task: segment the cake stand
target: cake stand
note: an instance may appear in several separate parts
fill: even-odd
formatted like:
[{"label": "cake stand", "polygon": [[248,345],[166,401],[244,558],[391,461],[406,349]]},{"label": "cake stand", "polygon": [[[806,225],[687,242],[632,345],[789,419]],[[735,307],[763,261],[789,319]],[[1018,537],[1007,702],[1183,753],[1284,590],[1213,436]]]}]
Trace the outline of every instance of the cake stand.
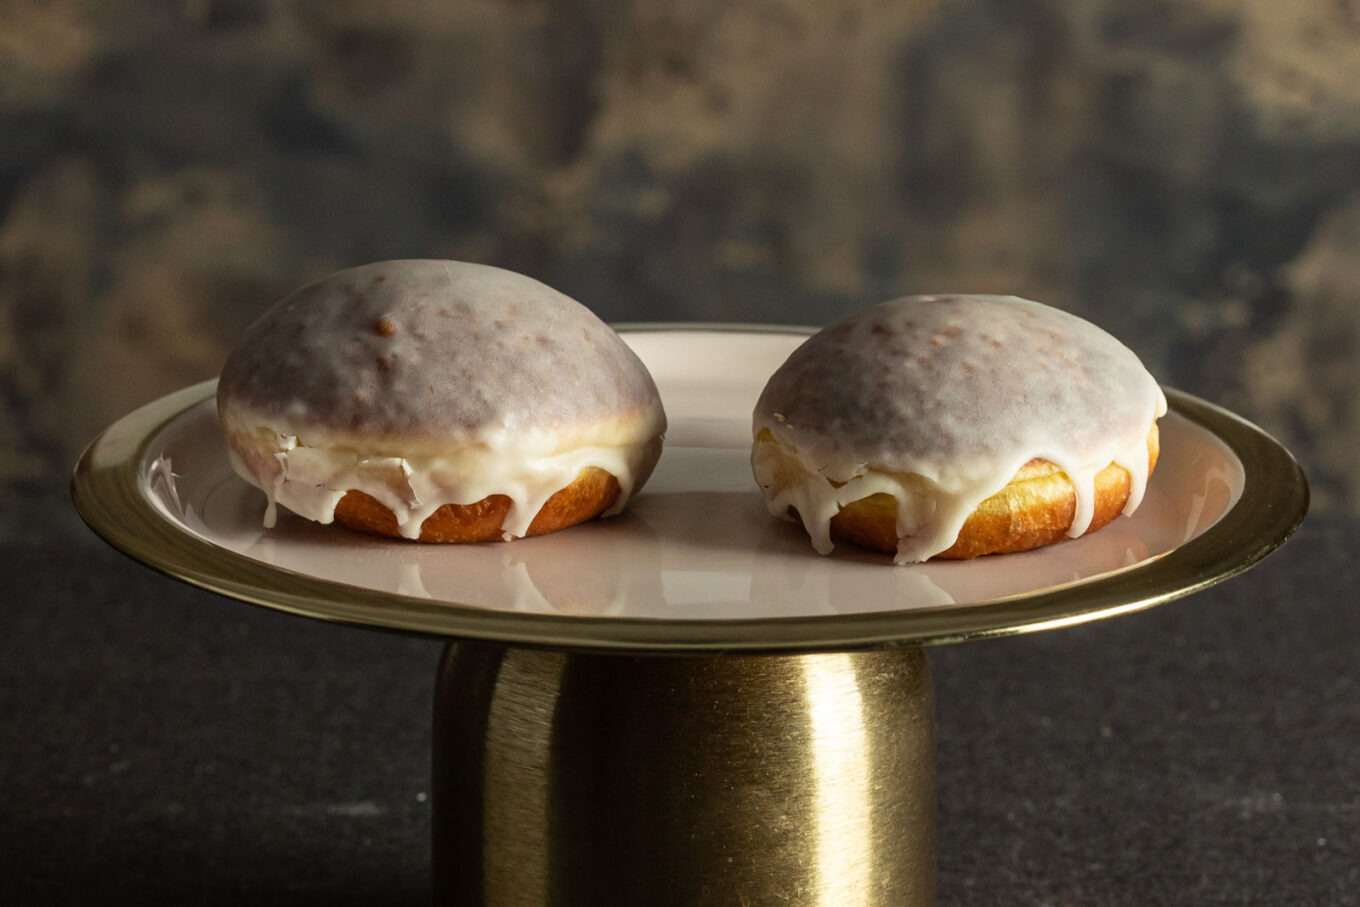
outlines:
[{"label": "cake stand", "polygon": [[935,723],[926,646],[1050,629],[1147,608],[1194,592],[1248,569],[1283,543],[1307,512],[1308,485],[1295,460],[1269,436],[1226,410],[1171,390],[1160,461],[1140,510],[1097,533],[1035,552],[896,568],[884,556],[843,548],[819,558],[800,528],[769,516],[747,466],[751,408],[766,379],[809,332],[805,329],[738,326],[633,325],[619,330],[654,373],[671,422],[664,455],[655,475],[622,516],[539,538],[473,546],[428,546],[364,536],[284,515],[272,531],[260,528],[265,498],[231,473],[215,417],[212,381],[183,389],[128,415],[97,438],[76,466],[72,493],[81,516],[114,547],[171,576],[243,601],[327,621],[446,639],[436,681],[433,747],[433,853],[435,901],[441,904],[736,904],[897,905],[933,902],[935,872]]}]

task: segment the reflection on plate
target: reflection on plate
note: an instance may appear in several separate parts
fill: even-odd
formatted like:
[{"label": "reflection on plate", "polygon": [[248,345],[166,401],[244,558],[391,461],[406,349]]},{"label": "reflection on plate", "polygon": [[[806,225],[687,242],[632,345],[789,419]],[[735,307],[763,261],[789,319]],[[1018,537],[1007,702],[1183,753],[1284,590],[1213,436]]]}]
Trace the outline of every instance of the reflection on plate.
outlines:
[{"label": "reflection on plate", "polygon": [[1174,411],[1162,422],[1162,455],[1139,512],[1089,536],[1027,553],[911,566],[893,566],[889,557],[842,546],[829,557],[816,556],[800,526],[771,518],[751,477],[748,461],[751,409],[766,379],[803,337],[776,333],[657,331],[625,334],[655,375],[671,422],[664,456],[651,481],[622,516],[538,538],[471,546],[429,546],[366,536],[286,515],[272,531],[261,528],[265,497],[234,475],[228,463],[210,397],[180,413],[150,439],[139,462],[139,491],[169,523],[219,548],[288,571],[381,593],[501,611],[657,620],[772,619],[962,607],[1088,581],[1155,559],[1202,534],[1225,515],[1243,492],[1245,473],[1241,461],[1220,438]]}]

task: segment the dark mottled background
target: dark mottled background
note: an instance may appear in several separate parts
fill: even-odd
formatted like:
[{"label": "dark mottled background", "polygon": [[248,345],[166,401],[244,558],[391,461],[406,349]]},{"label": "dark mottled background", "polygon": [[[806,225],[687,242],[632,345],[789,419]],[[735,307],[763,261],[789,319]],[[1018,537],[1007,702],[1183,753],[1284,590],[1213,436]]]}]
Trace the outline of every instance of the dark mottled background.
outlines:
[{"label": "dark mottled background", "polygon": [[1093,318],[1132,345],[1162,380],[1239,410],[1288,442],[1315,483],[1315,511],[1360,514],[1355,464],[1360,418],[1356,384],[1360,302],[1360,4],[1350,0],[987,0],[901,3],[884,0],[585,0],[374,3],[266,0],[0,0],[0,487],[6,501],[0,539],[89,539],[66,504],[66,474],[84,444],[109,421],[162,393],[215,374],[233,338],[265,306],[304,281],[340,267],[388,257],[435,256],[481,260],[527,272],[579,298],[608,319],[701,319],[822,323],[888,296],[927,291],[1015,291]]}]

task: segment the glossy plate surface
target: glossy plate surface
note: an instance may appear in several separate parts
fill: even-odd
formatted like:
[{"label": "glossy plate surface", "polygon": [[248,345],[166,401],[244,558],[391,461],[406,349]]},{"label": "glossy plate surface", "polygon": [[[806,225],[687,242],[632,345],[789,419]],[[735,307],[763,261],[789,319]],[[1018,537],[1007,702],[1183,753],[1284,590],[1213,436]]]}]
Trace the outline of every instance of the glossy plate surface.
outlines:
[{"label": "glossy plate surface", "polygon": [[1140,511],[1086,537],[1022,554],[896,568],[889,558],[843,546],[828,558],[814,554],[801,527],[770,517],[748,469],[750,411],[766,379],[807,334],[802,330],[662,325],[621,329],[656,377],[671,423],[663,457],[652,479],[622,516],[534,539],[474,546],[425,545],[371,537],[285,515],[274,530],[261,528],[265,497],[232,473],[218,429],[209,381],[170,395],[120,420],[91,445],[76,470],[72,488],[81,516],[114,546],[172,576],[245,601],[326,620],[434,635],[544,646],[673,651],[838,649],[894,643],[937,643],[1048,628],[1142,608],[1192,592],[1244,570],[1283,543],[1307,511],[1307,484],[1294,459],[1270,437],[1232,414],[1184,394],[1168,390],[1171,412],[1162,422],[1161,458]]}]

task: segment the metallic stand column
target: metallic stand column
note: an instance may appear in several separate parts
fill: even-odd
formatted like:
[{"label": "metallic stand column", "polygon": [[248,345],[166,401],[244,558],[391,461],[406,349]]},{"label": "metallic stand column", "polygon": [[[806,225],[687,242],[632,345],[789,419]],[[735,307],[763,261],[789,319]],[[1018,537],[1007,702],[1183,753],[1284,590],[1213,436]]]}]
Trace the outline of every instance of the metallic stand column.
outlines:
[{"label": "metallic stand column", "polygon": [[434,902],[438,905],[770,904],[817,906],[932,904],[935,875],[934,693],[922,648],[800,655],[631,657],[450,643],[440,666],[434,713]]}]

